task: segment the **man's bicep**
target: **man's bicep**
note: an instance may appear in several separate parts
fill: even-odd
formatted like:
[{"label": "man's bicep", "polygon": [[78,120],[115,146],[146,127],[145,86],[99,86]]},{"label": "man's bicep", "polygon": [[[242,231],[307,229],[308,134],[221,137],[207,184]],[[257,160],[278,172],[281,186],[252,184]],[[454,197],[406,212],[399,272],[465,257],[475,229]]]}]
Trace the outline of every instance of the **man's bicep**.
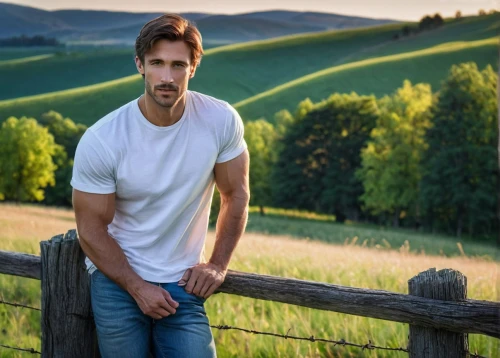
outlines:
[{"label": "man's bicep", "polygon": [[219,191],[223,196],[231,195],[236,193],[249,195],[249,155],[247,149],[241,154],[233,159],[223,163],[219,163],[215,165],[214,172],[216,184]]},{"label": "man's bicep", "polygon": [[77,225],[79,231],[92,230],[96,229],[96,226],[107,226],[113,219],[115,212],[115,193],[107,194],[99,194],[89,193],[73,189],[73,204]]}]

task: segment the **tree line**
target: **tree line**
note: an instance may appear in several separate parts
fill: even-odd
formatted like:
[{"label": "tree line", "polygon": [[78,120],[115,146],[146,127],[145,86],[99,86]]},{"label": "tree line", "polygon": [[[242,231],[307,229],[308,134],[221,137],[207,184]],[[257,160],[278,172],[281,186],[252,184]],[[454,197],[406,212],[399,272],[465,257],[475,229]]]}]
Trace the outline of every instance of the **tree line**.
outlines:
[{"label": "tree line", "polygon": [[[420,19],[418,23],[414,26],[410,25],[404,25],[401,30],[393,35],[393,40],[398,40],[401,36],[406,37],[412,35],[416,35],[424,31],[434,30],[443,26],[445,22],[442,16],[438,12],[432,16],[426,15]],[[489,14],[493,14],[497,12],[497,11],[493,9],[488,12],[481,8],[478,12],[478,16],[485,16]],[[458,9],[455,14],[455,19],[462,19],[462,12]]]},{"label": "tree line", "polygon": [[19,36],[15,36],[13,37],[0,39],[0,47],[27,47],[44,46],[57,47],[64,46],[64,44],[60,43],[57,39],[53,38],[47,38],[41,35],[36,35],[31,37],[24,35]]},{"label": "tree line", "polygon": [[338,222],[349,220],[413,228],[427,231],[490,237],[495,237],[499,230],[496,218],[498,170],[498,124],[497,75],[490,65],[480,72],[475,62],[453,66],[438,92],[433,93],[428,83],[413,84],[406,80],[393,94],[379,98],[355,94],[334,94],[324,101],[313,103],[307,99],[300,103],[293,115],[286,110],[275,114],[274,125],[262,120],[246,123],[246,135],[252,161],[250,176],[252,188],[252,205],[302,209],[335,215]]},{"label": "tree line", "polygon": [[[300,209],[335,215],[337,222],[353,221],[412,228],[426,231],[494,237],[499,229],[496,217],[496,189],[498,178],[498,153],[496,149],[498,124],[497,75],[490,66],[480,71],[474,62],[453,66],[438,92],[433,93],[429,84],[404,82],[393,94],[382,97],[335,93],[321,102],[314,103],[308,99],[301,102],[293,114],[285,110],[276,113],[273,123],[262,119],[245,123],[245,137],[250,154],[251,205],[259,206],[264,216],[266,206]],[[76,145],[87,128],[51,110],[38,120],[31,118],[7,118],[0,130],[0,199],[20,202],[40,201],[48,205],[70,206],[72,166]],[[215,222],[219,203],[216,191],[211,210],[211,223]]]}]

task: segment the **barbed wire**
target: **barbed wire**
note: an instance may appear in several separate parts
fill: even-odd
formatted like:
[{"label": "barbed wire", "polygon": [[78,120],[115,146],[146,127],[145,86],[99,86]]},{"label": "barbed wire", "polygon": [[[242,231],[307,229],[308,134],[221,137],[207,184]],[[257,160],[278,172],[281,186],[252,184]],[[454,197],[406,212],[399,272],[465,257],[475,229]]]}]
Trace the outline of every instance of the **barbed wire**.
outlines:
[{"label": "barbed wire", "polygon": [[469,352],[471,351],[466,350],[465,353],[469,355],[470,358],[489,358],[485,356],[483,356],[478,354],[477,351],[474,353]]},{"label": "barbed wire", "polygon": [[[369,339],[367,344],[359,344],[345,341],[345,339],[335,340],[321,338],[317,338],[312,335],[308,337],[301,337],[290,335],[291,327],[285,335],[276,333],[257,331],[256,330],[243,328],[226,325],[210,325],[211,328],[222,330],[236,330],[253,334],[271,336],[286,339],[290,339],[315,342],[333,343],[335,347],[337,345],[359,347],[357,348],[372,350],[376,349],[392,351],[400,351],[408,353],[410,352],[407,348],[399,347],[395,348],[391,347],[383,347],[374,345]],[[42,309],[18,303],[14,303],[0,300],[0,304],[2,304],[39,311]],[[42,354],[33,348],[25,348],[11,347],[6,345],[0,344],[1,347],[28,352],[34,354]],[[473,353],[467,350],[464,352],[471,358],[488,358],[477,353],[477,351]]]},{"label": "barbed wire", "polygon": [[[370,339],[367,344],[360,344],[352,343],[345,341],[345,339],[336,340],[332,340],[321,338],[317,338],[313,336],[307,337],[300,337],[288,335],[291,329],[291,327],[285,335],[268,332],[264,332],[253,330],[236,327],[225,325],[212,325],[209,327],[215,328],[221,330],[237,330],[253,334],[270,336],[287,339],[302,340],[313,342],[317,342],[334,343],[334,346],[338,345],[347,346],[352,346],[364,349],[369,349],[371,350],[376,349],[394,351],[400,351],[410,353],[410,351],[406,348],[399,347],[397,348],[375,346]],[[465,353],[469,355],[470,358],[488,358],[488,357],[480,355],[477,352],[473,353],[465,349]]]},{"label": "barbed wire", "polygon": [[41,352],[37,351],[33,348],[25,348],[13,347],[1,344],[0,343],[0,347],[11,349],[15,350],[22,351],[34,354],[38,354],[41,355]]},{"label": "barbed wire", "polygon": [[313,342],[317,342],[334,343],[334,346],[338,345],[347,346],[352,346],[360,348],[363,350],[366,349],[377,349],[395,351],[401,351],[409,353],[408,349],[400,347],[396,348],[386,347],[382,347],[374,345],[370,340],[365,344],[360,344],[348,342],[343,339],[337,340],[333,340],[321,338],[317,338],[312,335],[309,337],[301,337],[289,335],[290,329],[288,331],[286,335],[268,332],[264,332],[253,330],[236,327],[225,325],[211,325],[211,327],[221,330],[237,330],[245,332],[254,334],[272,336],[286,339],[303,340]]},{"label": "barbed wire", "polygon": [[11,306],[25,308],[38,311],[41,311],[41,309],[39,308],[28,306],[23,304],[15,303],[8,302],[0,299],[0,304],[10,305]]}]

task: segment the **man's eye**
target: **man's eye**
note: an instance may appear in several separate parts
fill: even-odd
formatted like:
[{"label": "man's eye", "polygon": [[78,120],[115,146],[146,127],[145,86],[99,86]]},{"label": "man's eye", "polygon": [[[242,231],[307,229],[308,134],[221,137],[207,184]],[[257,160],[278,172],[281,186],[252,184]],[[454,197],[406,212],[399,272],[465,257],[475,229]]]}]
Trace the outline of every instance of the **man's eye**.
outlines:
[{"label": "man's eye", "polygon": [[180,63],[176,63],[178,64],[174,64],[174,67],[183,68],[185,67],[185,65]]},{"label": "man's eye", "polygon": [[151,65],[157,65],[161,62],[157,61],[153,61],[152,60]]}]

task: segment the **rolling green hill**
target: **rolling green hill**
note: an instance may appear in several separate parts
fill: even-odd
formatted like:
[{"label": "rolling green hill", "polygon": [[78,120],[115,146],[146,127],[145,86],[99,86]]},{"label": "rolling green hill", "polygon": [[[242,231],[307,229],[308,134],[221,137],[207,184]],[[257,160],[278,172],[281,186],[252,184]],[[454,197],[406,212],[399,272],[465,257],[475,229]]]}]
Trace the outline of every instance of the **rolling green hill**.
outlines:
[{"label": "rolling green hill", "polygon": [[116,80],[94,85],[62,91],[10,100],[4,101],[0,101],[0,122],[11,116],[19,117],[24,116],[39,118],[44,113],[51,108],[74,120],[75,122],[89,125],[93,123],[111,110],[115,109],[141,94],[144,90],[144,86],[140,75],[133,75]]},{"label": "rolling green hill", "polygon": [[402,85],[404,80],[408,79],[414,83],[421,82],[429,83],[435,91],[447,75],[450,68],[453,64],[471,61],[476,62],[481,69],[490,64],[496,65],[498,61],[498,38],[491,39],[468,42],[457,42],[417,51],[368,59],[332,67],[297,79],[235,104],[236,108],[243,118],[250,120],[264,117],[271,122],[275,113],[282,109],[293,111],[297,104],[306,98],[310,98],[314,102],[324,99],[334,92],[349,92],[353,91],[359,94],[382,96],[390,93]]},{"label": "rolling green hill", "polygon": [[[11,68],[11,72],[13,68],[13,66],[16,66],[21,64],[25,64],[31,62],[42,61],[52,57],[56,55],[52,53],[48,54],[43,54],[26,57],[17,58],[13,59],[3,60],[0,61],[0,72],[2,68]],[[4,78],[6,77],[1,77]]]},{"label": "rolling green hill", "polygon": [[52,47],[39,47],[19,48],[5,47],[0,49],[0,64],[4,61],[16,60],[25,58],[30,57],[48,54],[53,54],[57,50]]},{"label": "rolling green hill", "polygon": [[[284,104],[288,108],[293,107],[301,100],[311,95],[310,91],[281,92],[293,97],[286,103],[273,100],[267,91],[277,91],[276,87],[284,85],[288,90],[292,85],[305,84],[304,77],[325,70],[325,75],[344,73],[346,80],[337,82],[335,86],[319,86],[313,97],[319,100],[336,91],[341,92],[354,90],[363,93],[389,93],[402,84],[403,79],[407,77],[413,81],[428,81],[436,85],[446,74],[451,64],[466,61],[476,61],[481,66],[486,63],[495,63],[492,53],[495,45],[487,44],[483,52],[478,46],[472,51],[459,51],[437,52],[433,55],[416,54],[415,51],[459,41],[463,38],[476,41],[491,38],[497,32],[500,14],[467,18],[459,20],[449,20],[444,28],[392,41],[392,36],[401,29],[401,25],[387,25],[364,29],[337,31],[292,36],[276,39],[226,46],[208,50],[196,75],[190,84],[190,88],[238,104],[244,117],[249,119],[271,114]],[[0,119],[4,119],[10,115],[18,116],[25,115],[37,117],[51,109],[58,111],[78,122],[90,124],[110,111],[140,95],[143,89],[141,76],[132,76],[122,80],[117,80],[92,86],[5,101],[0,101]],[[367,64],[365,71],[361,71],[360,61],[403,54],[411,57],[397,57]],[[262,98],[272,101],[274,107],[270,107],[263,113],[263,106],[255,101]],[[425,67],[407,69],[417,58],[425,63]],[[377,66],[387,68],[389,75],[373,80],[382,74]],[[398,74],[389,70],[396,67],[400,60],[402,68]],[[338,67],[350,63],[358,63],[353,67]],[[457,53],[468,53],[461,57]]]},{"label": "rolling green hill", "polygon": [[22,59],[0,62],[0,78],[10,85],[0,87],[0,100],[27,96],[79,87],[94,84],[128,76],[136,72],[134,61],[134,49],[111,49],[82,52],[58,53],[45,57],[39,57],[37,61],[26,61]]},{"label": "rolling green hill", "polygon": [[[296,35],[283,38],[226,46],[208,50],[205,55],[195,77],[190,84],[190,88],[224,99],[231,103],[245,99],[283,83],[319,70],[337,63],[342,63],[342,58],[354,52],[361,51],[370,45],[375,46],[388,39],[401,26],[388,25],[378,27],[355,30],[335,31],[306,35]],[[137,75],[123,80],[117,80],[90,86],[32,96],[0,101],[0,121],[12,115],[17,116],[23,115],[37,117],[51,109],[58,111],[78,122],[90,124],[110,111],[140,95],[143,90],[143,82],[141,76]],[[319,53],[324,54],[311,62],[309,54]]]}]

